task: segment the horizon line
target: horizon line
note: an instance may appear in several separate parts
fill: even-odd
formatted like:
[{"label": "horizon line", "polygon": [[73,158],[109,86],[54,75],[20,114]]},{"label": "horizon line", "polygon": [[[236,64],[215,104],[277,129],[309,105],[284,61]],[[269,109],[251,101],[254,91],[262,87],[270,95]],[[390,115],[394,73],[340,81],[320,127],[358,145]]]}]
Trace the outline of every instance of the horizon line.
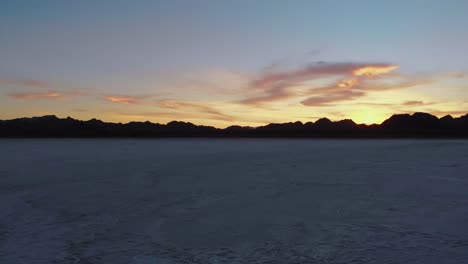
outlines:
[{"label": "horizon line", "polygon": [[396,113],[391,115],[386,118],[380,123],[356,123],[353,119],[349,118],[345,118],[337,120],[333,120],[327,117],[322,117],[317,119],[313,121],[309,121],[305,122],[297,120],[296,121],[276,122],[266,123],[262,125],[256,126],[244,126],[238,125],[234,123],[228,126],[224,127],[218,127],[209,125],[199,124],[194,123],[189,121],[179,120],[172,120],[164,124],[165,123],[154,122],[149,120],[141,121],[115,122],[111,122],[100,119],[95,117],[87,120],[79,119],[69,116],[64,117],[60,117],[55,114],[48,114],[40,116],[32,116],[28,117],[26,116],[9,119],[0,119],[0,121],[12,121],[20,119],[28,119],[48,117],[53,117],[59,119],[72,119],[78,121],[86,122],[94,120],[99,121],[110,124],[124,124],[122,125],[133,123],[147,123],[163,125],[167,125],[170,123],[175,122],[188,123],[193,125],[198,126],[212,127],[218,129],[225,129],[231,127],[257,128],[262,127],[273,124],[283,124],[300,123],[302,124],[313,123],[313,124],[320,120],[326,119],[334,123],[342,121],[352,121],[354,124],[359,125],[371,126],[376,125],[380,126],[387,120],[394,116],[408,115],[412,116],[416,114],[427,114],[437,118],[439,120],[445,117],[460,118],[468,115],[468,111],[464,112],[466,113],[455,116],[456,115],[447,114],[440,117],[431,113],[425,112],[416,111],[411,113]]}]

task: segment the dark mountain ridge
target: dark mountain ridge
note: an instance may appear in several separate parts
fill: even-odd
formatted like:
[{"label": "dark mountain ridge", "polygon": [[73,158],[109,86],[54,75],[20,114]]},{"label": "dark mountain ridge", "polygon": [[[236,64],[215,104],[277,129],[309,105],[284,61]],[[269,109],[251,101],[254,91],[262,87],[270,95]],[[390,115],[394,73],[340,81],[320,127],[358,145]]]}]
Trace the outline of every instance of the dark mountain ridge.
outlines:
[{"label": "dark mountain ridge", "polygon": [[303,137],[346,138],[400,138],[404,137],[417,138],[468,138],[468,114],[457,118],[450,116],[445,116],[440,119],[430,114],[417,112],[412,115],[408,114],[397,114],[392,116],[379,125],[375,124],[371,125],[357,124],[349,119],[334,122],[324,117],[314,122],[303,123],[299,121],[286,123],[274,123],[263,126],[253,127],[232,126],[222,129],[209,126],[196,125],[188,122],[174,121],[164,124],[153,123],[149,122],[111,123],[93,119],[87,121],[77,120],[69,117],[61,119],[53,115],[39,117],[23,118],[8,120],[0,120],[0,137],[48,137],[52,138],[91,137],[105,138],[122,137],[145,138],[184,137],[270,137],[299,138]]}]

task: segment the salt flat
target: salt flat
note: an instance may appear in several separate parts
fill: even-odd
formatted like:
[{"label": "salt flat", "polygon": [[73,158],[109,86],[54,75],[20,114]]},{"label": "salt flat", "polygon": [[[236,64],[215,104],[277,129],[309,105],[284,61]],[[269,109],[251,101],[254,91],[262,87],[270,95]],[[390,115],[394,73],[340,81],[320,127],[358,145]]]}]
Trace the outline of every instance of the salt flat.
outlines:
[{"label": "salt flat", "polygon": [[21,140],[0,140],[0,263],[165,263],[425,263],[468,263],[468,140],[354,140],[210,139],[115,140],[103,139],[25,139]]}]

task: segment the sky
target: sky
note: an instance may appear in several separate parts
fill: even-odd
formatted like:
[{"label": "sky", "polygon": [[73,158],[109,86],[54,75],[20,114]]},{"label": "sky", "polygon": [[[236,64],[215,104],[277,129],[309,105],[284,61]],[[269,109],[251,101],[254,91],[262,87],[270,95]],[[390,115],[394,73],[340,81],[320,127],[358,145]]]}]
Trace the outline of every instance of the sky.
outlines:
[{"label": "sky", "polygon": [[328,1],[207,0],[193,1],[169,0],[165,1],[145,0],[124,1],[86,0],[75,1],[67,0],[2,0],[0,4],[0,120],[53,114],[62,117],[71,117],[84,120],[95,118],[113,122],[146,121],[161,123],[177,120],[219,127],[234,125],[256,126],[272,123],[297,121],[308,122],[327,116],[330,120],[352,119],[358,123],[379,123],[395,113],[428,112],[440,117],[449,114],[457,117],[468,112],[468,0],[458,0]]}]

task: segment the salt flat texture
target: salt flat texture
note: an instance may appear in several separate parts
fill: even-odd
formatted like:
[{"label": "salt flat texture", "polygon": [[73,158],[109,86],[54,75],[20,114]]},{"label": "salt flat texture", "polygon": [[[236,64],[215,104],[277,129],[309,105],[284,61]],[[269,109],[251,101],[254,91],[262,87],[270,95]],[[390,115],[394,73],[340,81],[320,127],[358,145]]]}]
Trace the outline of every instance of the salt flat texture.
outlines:
[{"label": "salt flat texture", "polygon": [[29,139],[25,140],[0,140],[0,263],[133,263],[378,263],[468,263],[468,140],[299,140],[231,139],[227,140],[193,139],[151,140],[42,140]]}]

